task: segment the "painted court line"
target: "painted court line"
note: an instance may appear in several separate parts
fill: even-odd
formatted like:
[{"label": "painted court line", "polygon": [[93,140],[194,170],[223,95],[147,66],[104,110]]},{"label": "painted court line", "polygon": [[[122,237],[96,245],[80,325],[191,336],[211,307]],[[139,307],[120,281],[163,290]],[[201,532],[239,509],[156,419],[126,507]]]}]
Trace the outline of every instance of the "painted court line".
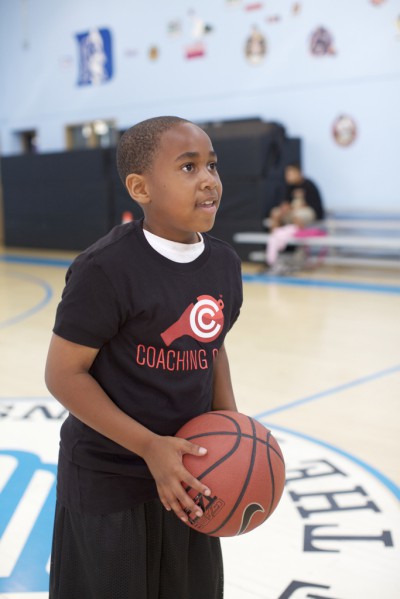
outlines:
[{"label": "painted court line", "polygon": [[[319,445],[339,454],[353,462],[368,472],[382,483],[396,498],[400,500],[400,487],[393,481],[383,474],[383,473],[366,462],[342,449],[324,441],[310,436],[306,434],[290,429],[270,423],[264,422],[265,425],[273,430],[278,430],[303,439],[317,445]],[[256,420],[260,420],[260,416],[255,416]]]},{"label": "painted court line", "polygon": [[[335,387],[326,390],[281,406],[267,410],[254,416],[257,420],[264,421],[267,417],[322,398],[345,391],[351,388],[359,386],[381,378],[395,374],[400,372],[400,364],[392,367]],[[329,449],[345,457],[358,465],[371,474],[385,486],[396,498],[400,500],[400,487],[380,471],[361,459],[331,444],[300,432],[271,423],[267,425],[269,428],[285,432]]]},{"label": "painted court line", "polygon": [[28,256],[21,256],[8,254],[6,255],[0,255],[0,262],[10,263],[15,264],[21,264],[43,266],[68,267],[71,265],[72,260],[35,257],[35,256],[30,257]]},{"label": "painted court line", "polygon": [[315,279],[310,279],[290,277],[285,277],[243,274],[242,277],[244,282],[253,283],[260,283],[265,285],[272,284],[277,284],[285,286],[314,287],[318,288],[335,289],[346,291],[354,291],[391,294],[400,295],[400,286],[390,285],[385,285],[365,283],[358,283],[342,281],[331,281]]},{"label": "painted court line", "polygon": [[46,306],[50,301],[53,294],[52,289],[47,282],[31,275],[20,273],[9,273],[9,276],[27,281],[41,287],[44,292],[44,296],[38,303],[26,310],[10,318],[0,322],[0,329],[2,329],[17,324],[38,312]]},{"label": "painted court line", "polygon": [[[332,281],[291,277],[282,277],[269,275],[251,274],[242,274],[243,282],[253,283],[270,284],[276,284],[286,286],[311,287],[366,292],[400,295],[400,286],[363,283],[355,283],[343,281]],[[38,266],[44,266],[68,268],[73,260],[45,258],[32,256],[22,256],[10,254],[4,254],[0,256],[0,262],[37,265]]]},{"label": "painted court line", "polygon": [[303,405],[310,402],[335,394],[340,393],[354,387],[400,372],[400,365],[396,365],[396,366],[371,374],[349,382],[317,393],[307,397],[296,400],[287,404],[270,409],[257,415],[256,418],[262,418]]}]

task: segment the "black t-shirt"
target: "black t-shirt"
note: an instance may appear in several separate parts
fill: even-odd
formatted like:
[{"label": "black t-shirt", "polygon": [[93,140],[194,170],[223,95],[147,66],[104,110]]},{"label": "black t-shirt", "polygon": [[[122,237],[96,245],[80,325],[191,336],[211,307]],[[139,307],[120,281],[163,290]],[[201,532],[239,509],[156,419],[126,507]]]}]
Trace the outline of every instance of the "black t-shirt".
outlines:
[{"label": "black t-shirt", "polygon": [[302,189],[304,193],[304,197],[306,204],[315,210],[316,216],[318,220],[322,220],[324,217],[324,210],[321,197],[318,189],[312,181],[308,179],[304,179],[301,183],[293,185],[286,185],[285,198],[290,203],[293,199],[295,189]]},{"label": "black t-shirt", "polygon": [[[230,245],[204,234],[205,250],[191,263],[176,263],[162,256],[149,245],[142,230],[142,220],[117,227],[77,257],[67,272],[65,288],[57,311],[54,333],[72,342],[95,348],[100,348],[90,372],[112,400],[127,414],[157,434],[172,435],[188,420],[212,408],[213,361],[228,331],[238,317],[242,300],[240,261]],[[58,488],[58,499],[69,507],[80,511],[105,512],[128,508],[137,503],[157,496],[155,484],[145,463],[142,459],[69,415],[61,430]]]}]

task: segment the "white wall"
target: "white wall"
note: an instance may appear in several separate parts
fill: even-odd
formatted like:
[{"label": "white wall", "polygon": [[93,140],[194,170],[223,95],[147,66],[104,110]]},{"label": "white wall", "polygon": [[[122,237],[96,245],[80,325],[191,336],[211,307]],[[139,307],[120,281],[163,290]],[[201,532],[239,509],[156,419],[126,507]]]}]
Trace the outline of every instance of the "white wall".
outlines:
[{"label": "white wall", "polygon": [[[39,149],[44,152],[63,150],[65,146],[64,126],[98,118],[116,119],[120,128],[125,128],[142,119],[159,114],[175,114],[198,121],[255,116],[282,123],[289,135],[303,138],[305,172],[320,185],[327,208],[373,208],[400,209],[400,200],[397,181],[400,164],[400,0],[385,0],[378,6],[370,0],[305,0],[297,3],[301,9],[295,15],[292,0],[267,0],[256,10],[246,10],[255,0],[205,0],[199,1],[175,0],[0,0],[0,130],[2,154],[16,152],[16,132],[30,128],[39,130]],[[103,27],[112,31],[114,76],[110,81],[96,86],[78,86],[78,46],[74,34]],[[334,120],[341,114],[349,114],[357,124],[357,137],[349,147],[341,147],[334,141],[331,130]],[[255,24],[267,40],[267,52],[261,64],[253,65],[245,57],[244,46]],[[333,35],[334,54],[314,57],[309,50],[310,35],[319,25],[327,28]],[[185,58],[185,48],[196,42],[193,32],[194,21],[190,11],[214,29],[202,38],[206,53],[204,57],[189,60]],[[181,34],[173,38],[168,32],[168,22],[181,21]],[[149,60],[148,51],[153,44],[159,48],[159,59]]]}]

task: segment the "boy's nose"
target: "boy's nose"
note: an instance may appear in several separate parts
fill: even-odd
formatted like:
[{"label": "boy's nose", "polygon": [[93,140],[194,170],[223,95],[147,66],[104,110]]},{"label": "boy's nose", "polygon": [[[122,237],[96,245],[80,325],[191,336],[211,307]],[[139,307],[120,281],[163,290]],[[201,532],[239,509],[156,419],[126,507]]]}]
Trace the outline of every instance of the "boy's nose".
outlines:
[{"label": "boy's nose", "polygon": [[203,177],[201,181],[201,186],[205,188],[207,188],[214,189],[217,185],[217,180],[216,176],[207,169],[207,170],[204,171],[204,173]]}]

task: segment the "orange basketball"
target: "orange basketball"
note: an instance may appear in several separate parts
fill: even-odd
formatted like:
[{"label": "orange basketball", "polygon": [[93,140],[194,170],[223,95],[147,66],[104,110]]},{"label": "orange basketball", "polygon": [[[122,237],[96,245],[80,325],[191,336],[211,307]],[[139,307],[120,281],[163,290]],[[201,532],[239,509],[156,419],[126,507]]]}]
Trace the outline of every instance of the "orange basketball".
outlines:
[{"label": "orange basketball", "polygon": [[210,488],[212,494],[207,497],[187,487],[188,493],[201,508],[204,516],[192,518],[190,514],[188,525],[200,532],[213,536],[223,537],[239,535],[251,531],[266,521],[275,509],[281,497],[285,481],[285,469],[284,460],[280,447],[270,431],[260,423],[247,415],[231,411],[216,411],[203,414],[189,421],[177,432],[177,436],[186,439],[207,449],[207,454],[203,456],[184,455],[183,460],[184,465],[190,473]]}]

